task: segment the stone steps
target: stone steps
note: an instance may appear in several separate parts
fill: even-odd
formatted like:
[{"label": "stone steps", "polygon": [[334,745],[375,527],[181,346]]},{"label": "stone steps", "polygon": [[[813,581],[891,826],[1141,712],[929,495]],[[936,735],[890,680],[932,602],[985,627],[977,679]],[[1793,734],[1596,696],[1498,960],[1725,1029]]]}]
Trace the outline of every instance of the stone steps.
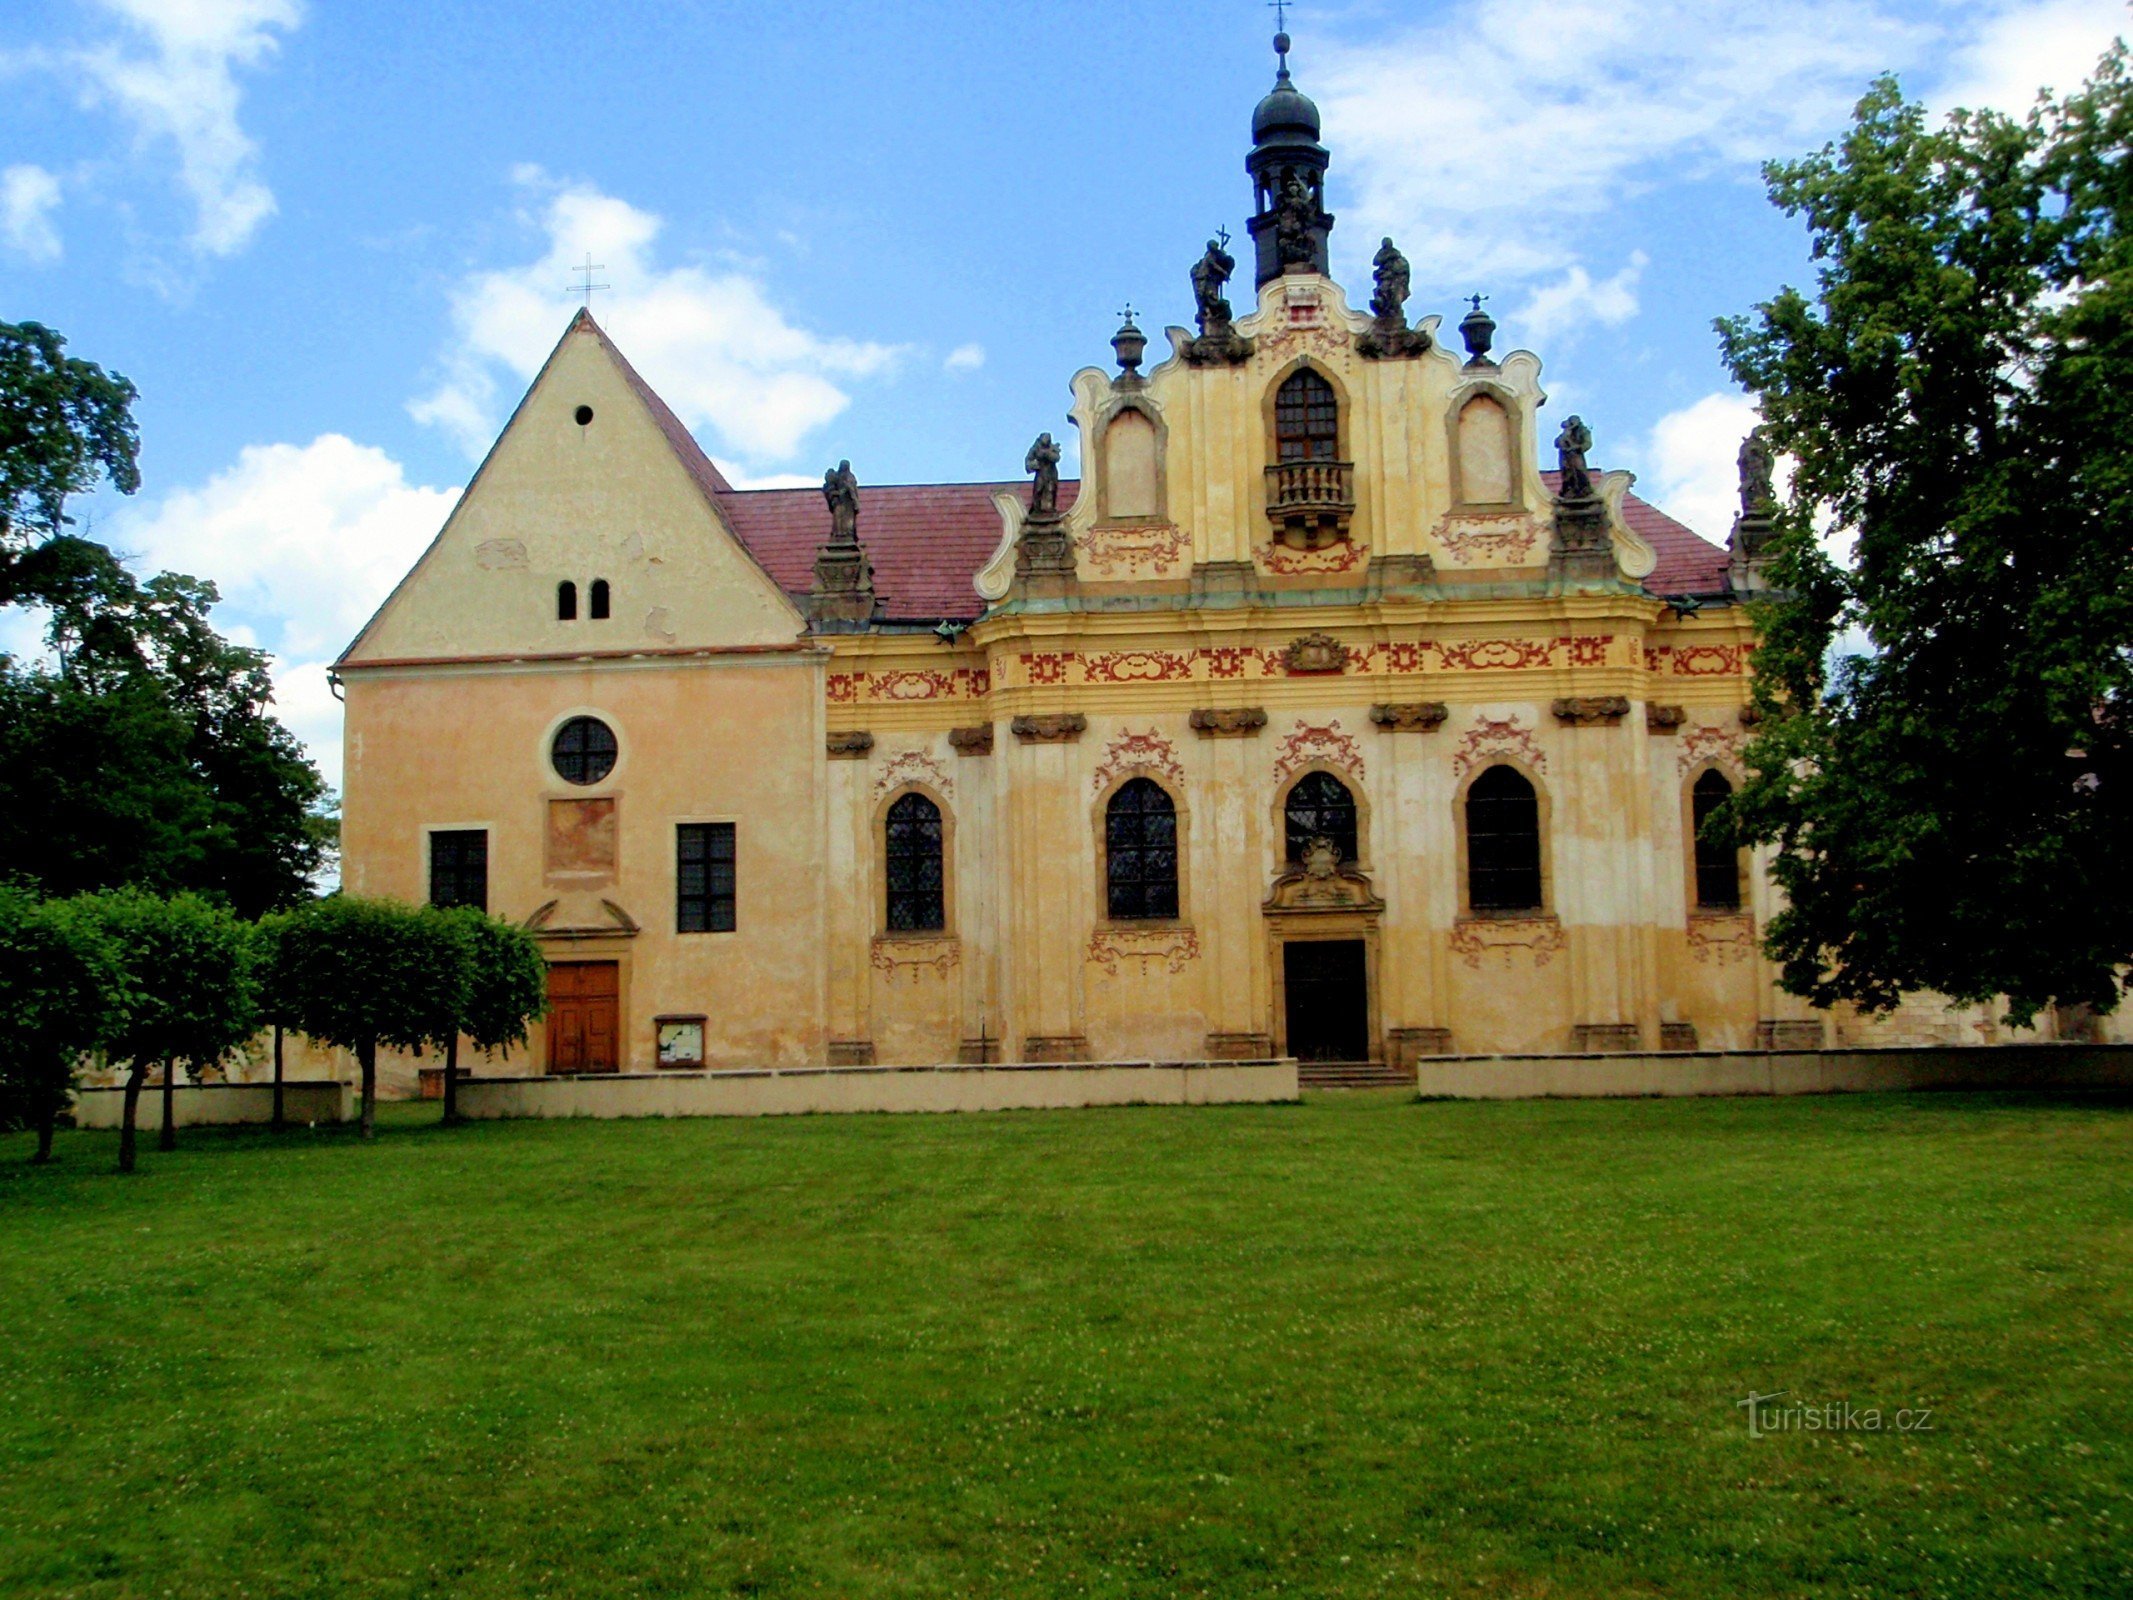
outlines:
[{"label": "stone steps", "polygon": [[1417,1081],[1416,1069],[1411,1065],[1404,1067],[1381,1061],[1358,1062],[1300,1062],[1298,1066],[1298,1087],[1306,1089],[1364,1089],[1415,1088]]}]

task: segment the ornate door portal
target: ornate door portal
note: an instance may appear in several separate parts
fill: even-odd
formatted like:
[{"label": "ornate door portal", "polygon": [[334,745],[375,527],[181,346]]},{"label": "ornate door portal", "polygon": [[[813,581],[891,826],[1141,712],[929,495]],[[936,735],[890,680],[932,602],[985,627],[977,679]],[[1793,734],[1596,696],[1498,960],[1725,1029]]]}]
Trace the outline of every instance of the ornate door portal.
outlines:
[{"label": "ornate door portal", "polygon": [[551,965],[548,972],[547,1067],[548,1074],[612,1073],[618,1071],[619,999],[619,970],[616,962],[571,962]]},{"label": "ornate door portal", "polygon": [[1363,1062],[1370,1058],[1366,954],[1364,940],[1292,940],[1283,945],[1284,986],[1288,1053],[1303,1062]]}]

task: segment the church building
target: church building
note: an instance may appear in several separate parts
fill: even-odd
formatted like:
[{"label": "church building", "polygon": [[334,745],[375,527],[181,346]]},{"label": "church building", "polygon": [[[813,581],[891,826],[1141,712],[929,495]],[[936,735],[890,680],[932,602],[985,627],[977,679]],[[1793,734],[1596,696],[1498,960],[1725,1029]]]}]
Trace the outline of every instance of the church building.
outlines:
[{"label": "church building", "polygon": [[1216,237],[1190,272],[1195,322],[1152,341],[1128,317],[1104,361],[1070,379],[1082,477],[1063,481],[1050,434],[997,483],[873,485],[843,463],[818,488],[736,491],[586,311],[576,315],[437,538],[336,665],[346,704],[343,876],[351,892],[482,906],[534,930],[551,960],[551,1004],[529,1070],[559,1074],[846,1064],[1297,1059],[1397,1077],[1426,1055],[1819,1046],[1822,1020],[1779,988],[1757,945],[1771,892],[1749,856],[1699,840],[1698,824],[1739,782],[1770,471],[1757,438],[1742,447],[1743,510],[1725,547],[1698,536],[1586,461],[1593,435],[1577,417],[1544,427],[1540,361],[1502,352],[1478,298],[1456,323],[1408,316],[1408,265],[1387,239],[1364,309],[1329,275],[1319,112],[1291,81],[1283,36],[1278,79],[1252,115],[1248,238]]}]

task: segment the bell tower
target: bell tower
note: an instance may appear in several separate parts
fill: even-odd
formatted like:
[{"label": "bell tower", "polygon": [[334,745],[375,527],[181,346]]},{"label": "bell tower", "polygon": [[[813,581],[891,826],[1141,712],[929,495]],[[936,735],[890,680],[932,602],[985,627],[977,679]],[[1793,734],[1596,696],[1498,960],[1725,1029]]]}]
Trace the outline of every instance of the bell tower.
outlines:
[{"label": "bell tower", "polygon": [[1248,226],[1256,249],[1256,284],[1261,286],[1290,269],[1328,274],[1328,235],[1334,219],[1324,208],[1323,184],[1330,156],[1319,140],[1321,118],[1314,103],[1293,86],[1288,66],[1289,37],[1284,30],[1273,37],[1279,65],[1274,88],[1260,101],[1253,115],[1253,147],[1245,163],[1255,185],[1255,210]]}]

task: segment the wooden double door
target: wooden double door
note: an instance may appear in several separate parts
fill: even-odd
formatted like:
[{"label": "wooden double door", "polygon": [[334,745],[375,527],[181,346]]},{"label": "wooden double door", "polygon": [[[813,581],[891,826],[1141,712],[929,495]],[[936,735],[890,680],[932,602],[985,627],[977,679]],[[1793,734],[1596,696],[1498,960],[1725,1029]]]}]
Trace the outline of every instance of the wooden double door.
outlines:
[{"label": "wooden double door", "polygon": [[547,1073],[554,1074],[614,1073],[619,1069],[619,965],[610,961],[557,962],[548,968]]}]

